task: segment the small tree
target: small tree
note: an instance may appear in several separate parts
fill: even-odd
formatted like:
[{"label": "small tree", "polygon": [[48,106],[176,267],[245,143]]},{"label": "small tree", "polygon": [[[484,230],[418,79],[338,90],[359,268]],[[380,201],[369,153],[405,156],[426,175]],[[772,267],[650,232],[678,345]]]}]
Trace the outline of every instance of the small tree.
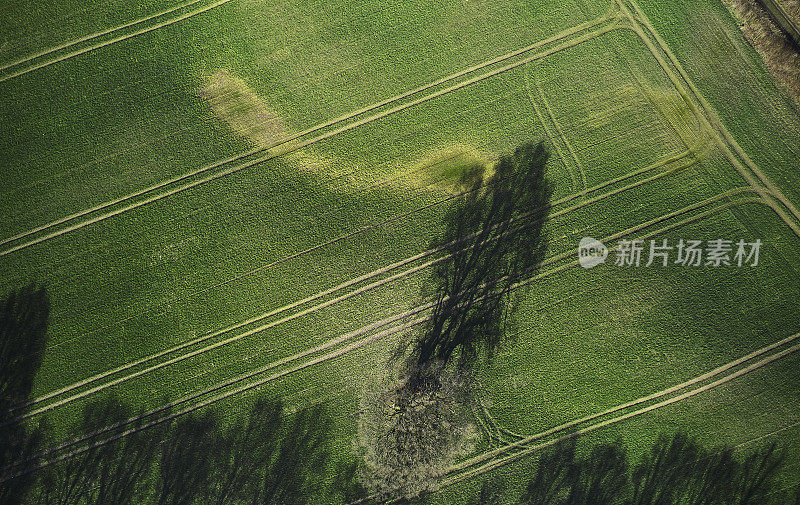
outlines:
[{"label": "small tree", "polygon": [[478,434],[469,417],[468,378],[458,372],[450,371],[436,377],[436,387],[426,390],[408,388],[406,383],[388,378],[375,385],[374,389],[365,392],[362,398],[358,430],[358,447],[365,458],[361,482],[368,491],[380,498],[395,497],[413,498],[438,489],[438,479],[458,458],[472,451]]}]

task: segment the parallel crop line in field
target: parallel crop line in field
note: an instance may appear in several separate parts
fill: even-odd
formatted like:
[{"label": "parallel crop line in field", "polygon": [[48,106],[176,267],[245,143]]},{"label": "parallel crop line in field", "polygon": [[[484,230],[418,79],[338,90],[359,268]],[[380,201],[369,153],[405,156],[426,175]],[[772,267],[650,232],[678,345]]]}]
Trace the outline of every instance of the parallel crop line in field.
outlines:
[{"label": "parallel crop line in field", "polygon": [[[470,192],[466,192],[459,195],[454,195],[388,219],[384,221],[363,227],[354,231],[311,247],[239,275],[187,295],[177,300],[182,300],[208,291],[290,260],[292,260],[319,249],[403,218],[420,211],[428,209],[459,197]],[[673,155],[642,169],[635,171],[600,184],[587,191],[597,190],[650,170],[654,169],[684,158],[692,153],[690,150],[685,152]],[[114,324],[124,323],[152,310],[152,307],[116,322]],[[580,195],[573,195],[552,203],[556,206]],[[68,341],[60,342],[56,346],[48,347],[48,349],[71,342],[80,337],[76,337]],[[107,328],[112,325],[107,325],[83,335],[88,335]]]},{"label": "parallel crop line in field", "polygon": [[[291,260],[293,260],[320,249],[399,220],[418,212],[431,208],[469,193],[465,192],[459,195],[454,195],[377,223],[365,226],[356,230],[261,266],[223,281],[185,295],[176,299],[170,300],[171,304],[209,291]],[[681,159],[691,154],[700,155],[703,151],[692,151],[688,150],[681,153],[669,156],[658,162],[647,167],[613,179],[586,190],[590,192],[664,165]],[[149,307],[132,315],[99,328],[47,347],[48,350],[70,343],[113,326],[130,321],[161,306]],[[576,194],[554,203],[556,205],[580,196],[582,194]],[[587,146],[586,150],[609,141],[608,138],[601,141]],[[626,132],[618,135],[626,135]]]},{"label": "parallel crop line in field", "polygon": [[53,53],[96,38],[157,18],[198,3],[202,0],[192,0],[178,5],[166,10],[111,28],[82,37],[42,51],[16,60],[11,62],[0,65],[0,71],[23,64],[27,62]]},{"label": "parallel crop line in field", "polygon": [[555,127],[557,134],[562,140],[574,162],[574,165],[581,177],[582,185],[585,191],[587,186],[586,173],[571,143],[561,127],[535,75],[533,77],[533,83],[538,95],[553,126]]},{"label": "parallel crop line in field", "polygon": [[[592,414],[586,417],[563,424],[544,432],[533,435],[523,435],[514,433],[507,430],[502,430],[516,438],[529,440],[543,437],[575,426],[619,411],[672,393],[735,367],[749,360],[776,349],[800,338],[800,332],[777,342],[768,345],[745,356],[724,365],[684,383],[670,388],[611,408],[598,413]],[[734,445],[732,449],[737,449],[749,444],[762,440],[791,429],[800,425],[800,420],[779,429],[758,437],[750,439],[744,442]],[[757,397],[764,392],[748,396],[731,404],[734,405]],[[515,333],[515,335],[533,328],[530,327]]]},{"label": "parallel crop line in field", "polygon": [[[235,378],[229,379],[198,393],[194,393],[158,409],[134,417],[80,438],[47,450],[41,454],[47,454],[76,445],[96,436],[143,419],[151,415],[196,398],[246,379],[267,370],[317,351],[345,341],[355,335],[377,328],[390,322],[416,314],[433,306],[434,302],[430,302],[395,316],[382,320],[313,349],[279,361]],[[45,463],[49,465],[86,451],[94,447],[108,443],[130,434],[208,405],[237,393],[255,388],[275,379],[313,364],[342,355],[344,352],[336,351],[328,355],[314,359],[312,363],[299,365],[291,369],[239,388],[233,392],[225,393],[162,419],[151,422],[102,441],[90,445]],[[753,192],[752,188],[746,187],[732,190],[642,224],[634,226],[601,239],[605,242],[628,235],[634,231],[638,231],[720,200],[743,193]],[[750,203],[764,204],[763,200],[756,198],[744,198],[739,201],[732,201],[677,223],[669,225],[642,237],[655,236],[665,232],[705,218],[739,204]],[[566,264],[537,275],[528,280],[516,284],[512,287],[516,289],[533,281],[551,275],[578,264],[576,260]],[[536,268],[547,265],[573,255],[574,250],[543,261]],[[359,347],[368,342],[360,341],[349,346]],[[408,324],[417,324],[424,322],[426,317]],[[365,340],[374,341],[374,336]]]},{"label": "parallel crop line in field", "polygon": [[[615,240],[628,235],[633,231],[638,231],[666,219],[673,218],[714,202],[740,194],[754,191],[750,186],[729,191],[711,198],[702,202],[668,214],[656,219],[610,236],[603,239],[602,242],[609,240]],[[674,226],[666,227],[656,232],[649,233],[636,238],[642,240],[651,238],[665,231],[692,223],[736,206],[744,204],[759,204],[770,205],[761,198],[749,197],[723,204],[702,213],[696,216],[691,217],[677,223]],[[548,275],[552,273],[570,268],[579,264],[579,260],[574,260],[559,267],[555,268],[553,272],[548,272]],[[543,275],[540,274],[520,283],[520,285],[528,284],[539,279]],[[614,248],[609,248],[610,252]],[[569,253],[562,256],[566,257]]]},{"label": "parallel crop line in field", "polygon": [[[446,258],[441,257],[364,286],[339,296],[276,320],[187,353],[123,376],[39,408],[23,415],[18,419],[23,419],[34,416],[64,405],[132,379],[213,350],[266,330],[343,301],[385,284],[421,270]],[[260,316],[250,320],[196,339],[193,343],[211,338],[263,319],[268,316]],[[147,357],[114,370],[128,369],[138,364],[152,360],[155,357]],[[97,381],[94,377],[81,382],[87,383]],[[283,310],[277,309],[268,314],[272,315]],[[303,300],[292,305],[296,306],[307,301]],[[154,356],[167,354],[166,350]],[[185,348],[192,343],[180,346]],[[319,298],[315,295],[309,298]],[[42,401],[37,398],[35,402]]]},{"label": "parallel crop line in field", "polygon": [[[794,217],[795,223],[778,205],[769,205],[778,216],[800,237],[800,212],[784,194],[766,176],[741,148],[716,115],[710,105],[694,84],[683,67],[651,24],[642,10],[634,0],[616,0],[623,13],[630,21],[632,25],[630,29],[641,39],[698,119],[713,133],[718,145],[735,169],[756,192],[767,201],[776,198]],[[680,76],[678,77],[667,62],[659,53],[659,48],[665,55]],[[744,168],[745,164],[764,186],[766,191],[759,185],[750,173]],[[660,48],[654,44],[643,30],[642,25],[652,36]],[[635,11],[635,16],[622,2],[627,1]],[[689,91],[698,103],[691,99]]]},{"label": "parallel crop line in field", "polygon": [[[658,393],[641,398],[595,415],[567,423],[508,445],[502,449],[488,452],[449,468],[448,474],[491,460],[481,466],[444,480],[441,486],[448,486],[494,469],[561,441],[581,435],[664,407],[691,397],[724,384],[763,367],[800,350],[800,343],[771,355],[707,384],[673,397],[637,410],[581,428],[555,439],[533,446],[525,447],[528,443],[577,426],[605,415],[658,398],[685,388],[724,372],[800,337],[800,332],[779,342],[766,347],[696,378]],[[507,450],[521,448],[521,451],[501,457]]]},{"label": "parallel crop line in field", "polygon": [[[442,204],[471,192],[469,191],[456,195],[452,195],[440,200],[392,217],[380,222],[364,226],[353,231],[303,250],[223,281],[187,294],[170,302],[180,301],[192,296],[198,295],[256,273],[283,263],[287,261],[296,259],[304,255],[372,230]],[[48,346],[48,349],[71,342],[80,337],[106,329],[112,325],[126,322],[152,310],[156,307],[151,306],[137,313],[99,328],[80,335],[70,340],[61,342],[52,346]],[[657,121],[637,126],[632,129],[612,136],[582,148],[579,152],[583,152],[606,143],[623,136],[629,135],[634,131],[651,126],[659,122]],[[218,204],[218,202],[201,207],[175,220],[182,219]],[[681,158],[693,152],[688,151],[676,155]],[[102,242],[98,247],[113,243],[113,240]],[[219,202],[229,201],[234,196],[229,196]],[[696,156],[702,155],[702,151],[693,151]],[[672,159],[675,154],[671,154],[665,160]],[[129,235],[127,239],[131,240],[134,235]],[[551,159],[560,160],[556,155]],[[661,162],[655,162],[660,167]],[[378,185],[385,183],[379,182]]]},{"label": "parallel crop line in field", "polygon": [[[717,145],[739,175],[753,188],[772,210],[792,231],[796,236],[800,237],[800,214],[793,204],[771,181],[749,157],[734,139],[668,46],[653,27],[642,10],[634,0],[627,0],[636,13],[635,15],[623,4],[624,0],[616,0],[623,14],[629,21],[632,26],[628,27],[639,37],[656,60],[694,114],[702,129],[709,132]],[[657,43],[655,43],[645,34],[646,29]],[[754,179],[753,174],[764,185],[763,187]],[[659,53],[659,48],[669,62]],[[783,207],[776,204],[776,198]],[[792,217],[787,214],[784,209],[788,210]]]},{"label": "parallel crop line in field", "polygon": [[737,449],[749,444],[760,441],[799,426],[800,426],[800,421],[796,421],[796,422],[778,429],[756,438],[750,439],[744,442],[734,445],[732,449]]},{"label": "parallel crop line in field", "polygon": [[[749,367],[746,369],[747,371],[743,373],[737,372],[736,374],[731,374],[736,377],[727,377],[716,382],[712,384],[714,385],[702,386],[704,387],[699,389],[704,390],[706,390],[702,388],[711,389],[709,388],[714,387],[723,381],[726,382],[743,374],[765,365],[766,364],[780,358],[789,353],[795,351],[798,347],[796,346],[791,349],[786,351],[782,351],[787,354],[782,354],[777,355],[777,357],[774,356],[770,358],[765,359],[758,363]],[[621,420],[625,419],[629,417],[633,417],[633,415],[638,415],[641,413],[643,413],[653,409],[679,400],[671,399],[667,401],[670,403],[664,402],[663,402],[656,407],[651,406],[646,409],[642,409],[641,411],[637,411],[636,413],[626,414],[626,416],[623,416],[614,420],[613,421],[613,422],[617,422]],[[767,192],[763,192],[763,189],[759,187],[754,187],[753,189],[756,193],[761,194],[770,194],[773,192],[771,191]],[[596,429],[605,424],[601,423],[600,425],[596,425],[586,429],[586,431],[588,431]],[[694,396],[692,395],[697,394],[701,391],[698,390],[697,392],[692,391],[690,394],[686,393],[690,396]],[[314,363],[309,363],[302,366],[304,368],[309,365]],[[205,405],[201,405],[201,406],[194,407],[192,410],[199,408]],[[731,206],[726,205],[720,207],[728,208]],[[530,448],[526,450],[532,450],[535,448]],[[419,322],[414,323],[419,325]],[[610,424],[610,421],[605,423]],[[790,226],[791,228],[791,226],[792,225],[787,222]],[[236,394],[234,393],[230,393],[229,395],[230,397],[230,394]],[[518,455],[514,455],[515,458]],[[729,196],[731,195],[727,195],[725,196]],[[339,355],[341,354],[337,354],[337,356]],[[291,372],[287,372],[285,373],[289,373]],[[241,392],[239,391],[237,390],[237,392]],[[372,338],[374,337],[369,337]],[[360,344],[363,345],[365,344]]]},{"label": "parallel crop line in field", "polygon": [[[740,187],[727,191],[686,207],[682,209],[668,213],[639,225],[634,226],[601,239],[604,243],[608,241],[617,239],[645,229],[661,222],[680,216],[725,199],[749,193],[756,193],[751,187]],[[768,205],[763,199],[755,197],[742,197],[736,200],[731,201],[649,233],[636,237],[635,240],[646,240],[666,232],[706,218],[739,205],[748,204],[755,204]],[[519,282],[512,287],[516,289],[533,282],[578,265],[577,259],[563,265],[532,276],[527,280]],[[564,209],[544,219],[537,219],[520,227],[522,229],[564,214],[602,198],[598,197],[587,202],[581,202],[572,208]],[[546,259],[539,263],[536,268],[549,265],[575,255],[575,250],[572,249]],[[650,180],[669,175],[670,171],[651,177]],[[512,219],[512,221],[526,218],[530,215],[525,215]],[[609,247],[609,251],[615,251],[617,247]],[[678,171],[683,168],[679,167],[670,172]],[[534,211],[530,214],[535,214],[539,211]],[[430,308],[429,304],[423,308]],[[546,307],[556,304],[547,304]]]},{"label": "parallel crop line in field", "polygon": [[269,150],[292,142],[302,137],[429,89],[493,64],[533,50],[547,44],[553,43],[592,27],[602,25],[608,21],[604,18],[564,31],[555,36],[527,47],[483,63],[416,89],[372,105],[298,133],[267,147],[254,149],[211,164],[144,189],[71,215],[0,241],[0,245],[7,244],[87,215],[147,194],[165,187],[257,154],[267,152],[265,156],[226,169],[123,207],[7,249],[0,251],[0,257],[139,207],[146,204],[175,194],[274,158],[296,151],[308,146],[414,106],[515,68],[527,62],[536,60],[599,36],[616,28],[616,19],[612,20],[607,27],[591,32],[570,42],[542,52],[514,64],[508,65],[456,84],[410,102],[354,122],[345,126],[302,142],[293,144],[279,152],[271,154]]},{"label": "parallel crop line in field", "polygon": [[[156,24],[125,35],[120,36],[85,48],[73,51],[64,55],[52,59],[6,75],[0,76],[0,83],[65,60],[141,35],[195,16],[227,3],[232,0],[218,0],[211,4],[181,15],[167,21],[160,22]],[[164,12],[100,33],[88,36],[82,40],[74,41],[63,46],[67,48],[85,40],[90,40],[105,34],[111,33],[120,29],[138,24],[144,21],[152,19],[196,3],[190,2]],[[49,54],[63,48],[55,48],[29,58],[24,62],[42,55]]]},{"label": "parallel crop line in field", "polygon": [[[455,244],[449,243],[386,266],[300,300],[252,318],[154,354],[91,377],[34,399],[27,407],[34,405],[153,360],[206,341],[212,338],[263,320],[267,318],[316,300],[374,277],[444,250]],[[450,257],[446,255],[364,286],[329,300],[231,337],[119,378],[26,413],[22,418],[34,416],[128,380],[217,348],[340,302],[385,284],[417,272]],[[691,160],[665,171],[597,196],[548,215],[545,220],[537,219],[535,223],[551,220],[597,202],[684,170],[695,164],[697,160]],[[537,211],[538,212],[573,200],[586,194],[684,158],[688,155],[688,152],[675,156],[573,195],[565,197]]]},{"label": "parallel crop line in field", "polygon": [[68,221],[125,201],[204,172],[258,153],[264,152],[307,135],[350,119],[424,91],[486,67],[543,46],[584,30],[601,24],[605,19],[601,18],[594,21],[585,23],[564,31],[552,37],[486,62],[474,66],[446,77],[349,113],[295,134],[268,146],[256,148],[222,160],[218,160],[212,164],[119,198],[52,222],[6,239],[0,240],[0,245],[8,243]]},{"label": "parallel crop line in field", "polygon": [[[724,205],[726,206],[721,206],[724,208],[728,208],[732,205]],[[728,194],[724,195],[719,195],[722,196],[731,196]],[[719,198],[715,198],[712,200],[716,200]]]},{"label": "parallel crop line in field", "polygon": [[[120,156],[133,152],[134,148],[150,145],[156,142],[170,137],[177,133],[187,131],[190,127],[184,127],[169,133],[146,141],[128,148],[122,149],[93,160],[82,165],[54,173],[42,179],[32,181],[19,188],[26,188],[40,185],[44,180],[57,178],[64,174],[74,170],[83,170],[98,163],[104,159],[114,158]],[[21,237],[18,236],[0,240],[0,245]],[[348,172],[347,174],[337,175],[333,180],[339,179],[341,177],[351,175],[356,172]],[[580,125],[591,120],[587,119],[573,124]]]},{"label": "parallel crop line in field", "polygon": [[[482,461],[500,454],[505,451],[517,447],[523,447],[528,443],[571,428],[613,413],[657,399],[711,378],[794,341],[800,337],[800,333],[796,333],[778,342],[764,347],[738,359],[723,365],[711,371],[685,382],[653,394],[619,405],[598,413],[551,428],[543,432],[525,437],[521,440],[496,451],[482,455],[476,460],[469,460],[452,468],[453,471],[462,470]],[[768,359],[774,360],[798,349],[797,345],[791,348],[777,353]],[[759,440],[769,435],[748,442]],[[745,369],[754,370],[750,366]]]},{"label": "parallel crop line in field", "polygon": [[[105,427],[76,439],[46,450],[40,453],[39,456],[49,454],[73,446],[116,429],[142,420],[150,416],[196,399],[205,395],[277,367],[345,342],[353,337],[397,321],[417,314],[434,306],[435,302],[429,302],[406,311],[383,319],[310,349],[295,354],[251,371],[215,384],[199,392],[194,392],[168,404],[141,414],[110,426]],[[252,387],[262,385],[274,379],[268,378],[259,382]],[[547,305],[555,305],[561,301]]]}]

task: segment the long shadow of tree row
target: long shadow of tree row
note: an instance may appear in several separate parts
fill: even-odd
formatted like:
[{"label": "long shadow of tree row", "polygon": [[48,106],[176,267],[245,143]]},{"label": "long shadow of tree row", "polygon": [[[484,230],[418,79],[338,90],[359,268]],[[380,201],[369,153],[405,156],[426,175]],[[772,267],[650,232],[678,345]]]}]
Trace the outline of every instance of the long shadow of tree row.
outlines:
[{"label": "long shadow of tree row", "polygon": [[[217,413],[213,411],[181,417],[173,422],[140,429],[141,425],[126,426],[125,435],[110,441],[106,438],[73,456],[25,475],[28,493],[18,492],[16,502],[6,501],[1,503],[32,503],[46,505],[126,505],[131,504],[176,505],[206,504],[295,505],[306,504],[328,491],[320,488],[319,483],[325,482],[330,458],[328,447],[331,424],[330,418],[322,407],[306,408],[291,416],[284,415],[281,401],[260,400],[230,424],[222,424]],[[137,413],[113,395],[87,405],[69,432],[78,437],[92,434],[103,428],[120,424]]]},{"label": "long shadow of tree row", "polygon": [[510,503],[521,505],[781,505],[800,504],[800,492],[791,497],[789,492],[778,488],[776,481],[785,455],[773,444],[747,454],[737,456],[731,447],[708,449],[684,434],[678,433],[671,436],[662,435],[638,463],[631,465],[624,446],[619,442],[597,444],[588,451],[578,451],[576,439],[571,439],[544,453],[539,460],[521,495],[514,500],[506,491],[503,481],[487,480],[469,505],[496,505]]},{"label": "long shadow of tree row", "polygon": [[45,428],[43,424],[33,427],[13,421],[28,402],[34,378],[40,366],[45,346],[50,307],[49,297],[44,287],[30,285],[10,293],[0,304],[0,483],[0,503],[8,505],[18,505],[35,482],[35,476],[25,475],[15,479],[8,480],[11,465],[21,459],[28,459],[36,452],[41,442]]},{"label": "long shadow of tree row", "polygon": [[[328,438],[331,431],[329,418],[321,407],[303,409],[293,416],[285,416],[280,401],[259,400],[231,424],[223,425],[215,411],[181,417],[172,423],[138,430],[136,426],[127,428],[128,434],[109,443],[103,443],[42,471],[39,484],[31,495],[31,503],[62,505],[82,504],[103,505],[151,504],[158,505],[185,505],[198,504],[221,505],[235,504],[250,505],[304,504],[319,494],[318,483],[324,481],[328,458]],[[77,433],[89,434],[129,418],[135,413],[115,397],[110,397],[88,405],[73,430]]]},{"label": "long shadow of tree row", "polygon": [[34,426],[17,420],[25,411],[45,347],[50,303],[44,287],[29,286],[13,292],[2,302],[0,317],[0,504],[7,505],[26,503],[48,505],[126,505],[143,504],[166,505],[303,505],[327,492],[340,493],[347,485],[322,490],[319,486],[336,467],[330,464],[329,441],[332,421],[323,407],[306,408],[287,416],[279,400],[260,399],[230,422],[222,423],[220,414],[212,410],[183,416],[152,426],[146,426],[142,415],[113,395],[86,405],[68,432],[76,438],[89,441],[86,445],[69,448],[70,456],[58,461],[63,452],[48,453],[47,427],[43,422]]}]

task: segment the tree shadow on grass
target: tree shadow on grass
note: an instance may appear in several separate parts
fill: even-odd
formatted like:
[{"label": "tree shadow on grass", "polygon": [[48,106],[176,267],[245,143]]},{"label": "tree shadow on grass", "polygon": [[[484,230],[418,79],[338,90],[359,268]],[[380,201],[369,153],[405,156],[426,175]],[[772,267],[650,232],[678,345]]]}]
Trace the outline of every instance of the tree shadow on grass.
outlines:
[{"label": "tree shadow on grass", "polygon": [[19,420],[20,415],[24,414],[31,392],[34,378],[40,367],[45,347],[50,309],[50,300],[45,288],[32,284],[10,293],[1,303],[0,312],[0,503],[11,505],[21,503],[34,482],[34,477],[28,474],[15,477],[22,469],[19,465],[30,458],[37,450],[42,439],[45,425],[33,426]]},{"label": "tree shadow on grass", "polygon": [[513,154],[501,157],[492,176],[483,188],[483,178],[472,180],[472,190],[451,206],[444,217],[445,231],[430,246],[442,249],[445,259],[434,266],[429,282],[436,304],[424,330],[413,343],[407,365],[411,376],[418,375],[422,378],[455,360],[460,368],[465,368],[474,364],[482,351],[489,359],[502,341],[505,323],[513,305],[512,291],[518,282],[535,275],[547,249],[547,238],[542,228],[547,217],[552,190],[545,174],[549,154],[542,143],[529,142],[518,147]]},{"label": "tree shadow on grass", "polygon": [[[331,420],[322,407],[305,408],[290,416],[285,416],[280,401],[258,400],[250,410],[228,424],[221,422],[218,411],[208,410],[201,414],[190,414],[149,427],[140,413],[134,415],[129,407],[111,394],[105,399],[88,404],[72,430],[75,435],[90,438],[107,426],[120,426],[119,430],[108,433],[91,442],[78,454],[46,468],[42,475],[37,502],[43,504],[129,505],[143,503],[158,505],[189,505],[199,503],[213,505],[304,505],[317,495],[316,484],[323,479],[329,457],[327,449]],[[125,420],[141,419],[133,424],[125,425]]]},{"label": "tree shadow on grass", "polygon": [[576,438],[568,439],[542,455],[519,503],[523,505],[774,505],[790,503],[789,498],[773,488],[784,458],[774,444],[738,458],[731,447],[707,449],[681,432],[671,436],[662,435],[647,454],[634,466],[630,465],[625,448],[620,442],[598,444],[584,456],[577,450]]}]

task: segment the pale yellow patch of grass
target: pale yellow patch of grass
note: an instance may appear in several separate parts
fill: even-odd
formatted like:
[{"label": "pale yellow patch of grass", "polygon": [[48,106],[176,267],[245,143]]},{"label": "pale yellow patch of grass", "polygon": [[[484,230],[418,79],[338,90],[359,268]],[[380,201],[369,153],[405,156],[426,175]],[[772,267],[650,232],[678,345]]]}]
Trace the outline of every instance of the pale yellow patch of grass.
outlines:
[{"label": "pale yellow patch of grass", "polygon": [[[197,93],[208,102],[216,117],[230,127],[233,131],[246,138],[259,147],[268,147],[292,134],[278,114],[271,109],[266,102],[251,89],[244,80],[233,75],[224,68],[206,77],[206,82]],[[285,157],[299,169],[326,174],[333,177],[341,174],[336,173],[333,162],[307,148],[291,152]],[[278,150],[291,150],[291,143],[281,145]]]},{"label": "pale yellow patch of grass", "polygon": [[250,88],[244,80],[234,76],[226,70],[222,69],[207,77],[206,82],[199,90],[199,96],[207,100],[215,115],[237,133],[247,138],[257,145],[263,147],[269,146],[283,138],[288,134],[282,121],[278,115],[268,107],[264,101]]},{"label": "pale yellow patch of grass", "polygon": [[674,88],[658,88],[644,87],[643,91],[649,100],[657,109],[665,122],[688,148],[695,149],[697,155],[704,148],[708,147],[710,133],[705,130],[694,113],[681,95]]},{"label": "pale yellow patch of grass", "polygon": [[[432,151],[413,161],[398,163],[384,172],[371,175],[380,179],[384,179],[389,186],[406,190],[424,188],[429,190],[459,193],[472,186],[474,180],[490,178],[498,157],[466,144],[453,144]],[[207,77],[206,82],[197,93],[207,101],[217,118],[228,125],[235,132],[261,147],[268,147],[292,134],[278,114],[241,79],[222,69]],[[333,160],[309,148],[287,153],[286,158],[300,170],[321,174],[336,180],[338,188],[358,189],[375,185],[376,179],[364,180],[362,171],[343,160]],[[291,150],[291,143],[277,147],[277,151]]]},{"label": "pale yellow patch of grass", "polygon": [[479,178],[487,180],[491,177],[498,159],[497,155],[482,151],[470,145],[458,143],[437,149],[406,165],[397,181],[399,187],[412,188],[425,188],[448,192],[454,194],[462,192],[472,186],[473,182]]}]

